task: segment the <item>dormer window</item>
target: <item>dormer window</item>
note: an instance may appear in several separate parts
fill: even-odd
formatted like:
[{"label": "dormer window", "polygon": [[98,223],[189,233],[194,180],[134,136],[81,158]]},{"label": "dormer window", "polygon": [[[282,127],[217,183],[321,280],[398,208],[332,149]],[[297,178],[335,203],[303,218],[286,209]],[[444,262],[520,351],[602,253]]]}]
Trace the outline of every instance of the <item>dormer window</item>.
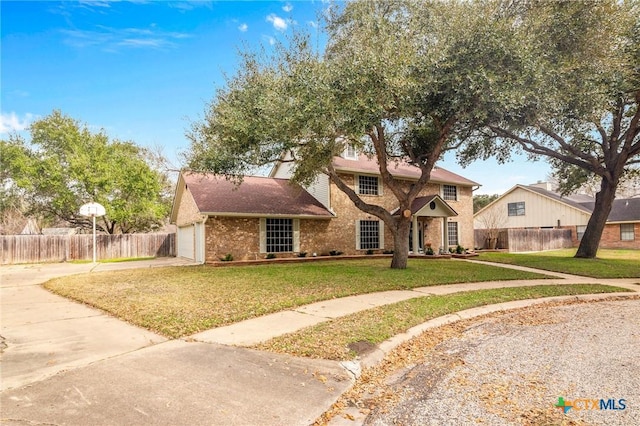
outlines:
[{"label": "dormer window", "polygon": [[358,153],[356,149],[353,145],[349,144],[347,144],[345,150],[343,154],[343,158],[351,160],[358,160]]}]

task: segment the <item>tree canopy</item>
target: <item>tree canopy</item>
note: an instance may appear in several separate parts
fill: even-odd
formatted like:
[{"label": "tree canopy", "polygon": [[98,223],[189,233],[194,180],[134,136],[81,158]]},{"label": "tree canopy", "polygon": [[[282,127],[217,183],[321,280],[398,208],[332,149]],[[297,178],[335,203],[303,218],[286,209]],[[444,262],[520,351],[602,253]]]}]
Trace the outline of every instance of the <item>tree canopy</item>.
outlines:
[{"label": "tree canopy", "polygon": [[169,206],[169,183],[167,177],[150,163],[153,154],[129,141],[110,140],[103,130],[95,134],[84,125],[57,110],[48,116],[33,123],[28,130],[31,137],[29,141],[16,134],[0,142],[0,155],[3,159],[0,174],[3,191],[1,195],[3,207],[14,205],[17,196],[23,200],[28,214],[52,222],[63,222],[76,227],[91,227],[91,220],[79,215],[79,209],[82,204],[93,201],[105,205],[106,215],[97,220],[97,229],[109,233],[143,232],[157,229],[165,220]]},{"label": "tree canopy", "polygon": [[[391,1],[386,2],[354,1],[327,11],[325,26],[328,42],[324,52],[314,51],[307,36],[298,34],[273,52],[243,52],[239,70],[216,95],[207,108],[205,118],[195,123],[188,135],[192,144],[187,156],[189,167],[239,178],[261,165],[278,163],[288,154],[294,181],[308,185],[322,172],[362,210],[383,220],[394,236],[393,268],[406,268],[411,217],[393,215],[383,207],[362,199],[332,167],[332,159],[350,145],[376,159],[383,182],[397,198],[400,211],[408,209],[429,180],[432,169],[445,151],[455,149],[496,109],[503,108],[503,97],[497,97],[485,90],[490,80],[499,78],[513,68],[520,69],[519,58],[502,46],[510,41],[509,27],[492,17],[492,8],[480,3],[457,2]],[[409,163],[419,171],[420,178],[410,186],[393,176],[392,171],[397,160]]]},{"label": "tree canopy", "polygon": [[627,1],[606,0],[602,1],[531,1],[514,3],[514,7],[505,10],[504,17],[512,23],[514,40],[520,40],[515,48],[525,65],[524,72],[496,80],[491,89],[493,93],[512,96],[504,110],[493,116],[488,116],[484,127],[459,155],[463,162],[494,156],[504,162],[513,151],[525,151],[532,159],[544,157],[549,159],[562,192],[569,193],[596,177],[599,181],[595,207],[577,252],[576,257],[595,257],[602,233],[620,182],[639,172],[640,156],[640,2],[633,0]]},{"label": "tree canopy", "polygon": [[[298,35],[270,52],[243,52],[240,69],[214,97],[203,120],[195,123],[188,135],[192,144],[187,156],[189,167],[239,178],[261,166],[291,158],[292,180],[306,185],[322,172],[362,210],[383,220],[394,236],[394,268],[406,267],[410,218],[394,216],[382,207],[365,201],[332,169],[332,159],[350,145],[377,159],[383,182],[397,198],[400,211],[407,209],[428,181],[434,165],[446,150],[458,150],[461,163],[494,156],[503,162],[515,151],[526,151],[532,158],[549,157],[566,192],[594,174],[602,178],[595,209],[576,256],[593,258],[620,179],[639,163],[640,40],[639,1],[520,1],[451,2],[402,0],[381,2],[355,1],[327,9],[325,27],[328,42],[325,50],[316,52],[305,35]],[[408,188],[390,173],[397,161],[405,161],[418,169],[421,177]]]}]

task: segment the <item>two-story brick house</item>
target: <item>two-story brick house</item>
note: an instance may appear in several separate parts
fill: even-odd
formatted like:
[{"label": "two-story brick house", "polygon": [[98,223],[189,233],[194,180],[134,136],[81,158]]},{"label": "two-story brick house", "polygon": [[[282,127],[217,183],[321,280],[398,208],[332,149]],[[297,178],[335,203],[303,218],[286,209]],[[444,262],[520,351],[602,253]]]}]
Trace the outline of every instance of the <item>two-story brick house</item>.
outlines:
[{"label": "two-story brick house", "polygon": [[[393,249],[392,235],[381,220],[356,208],[351,200],[324,175],[320,175],[314,184],[306,188],[290,182],[289,163],[283,162],[274,167],[269,177],[246,177],[241,185],[237,186],[221,177],[208,174],[184,172],[179,175],[170,221],[178,226],[177,240],[178,256],[194,259],[199,262],[216,262],[230,253],[235,260],[263,259],[269,252],[281,257],[293,257],[303,252],[310,256],[327,254],[333,250],[348,254],[364,254],[369,251],[379,253]],[[436,251],[456,246],[473,247],[473,211],[472,192],[477,183],[437,167],[432,172],[430,182],[413,204],[411,211],[412,219],[410,250],[420,254],[429,245]],[[392,212],[399,206],[396,197],[382,184],[376,160],[360,155],[346,153],[342,157],[334,157],[334,167],[345,181],[367,202],[380,205]],[[420,177],[419,169],[407,164],[400,164],[391,170],[394,177],[404,180],[409,186]]]}]

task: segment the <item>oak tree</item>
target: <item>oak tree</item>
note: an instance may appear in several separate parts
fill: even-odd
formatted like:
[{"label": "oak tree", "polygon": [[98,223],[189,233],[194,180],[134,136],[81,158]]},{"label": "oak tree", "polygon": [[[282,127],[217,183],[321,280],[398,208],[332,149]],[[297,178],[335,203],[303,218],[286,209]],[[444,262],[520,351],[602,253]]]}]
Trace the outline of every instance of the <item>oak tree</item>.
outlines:
[{"label": "oak tree", "polygon": [[104,131],[93,132],[86,126],[58,111],[53,111],[50,115],[32,123],[29,129],[30,141],[15,133],[0,143],[0,153],[3,159],[0,175],[3,189],[3,198],[15,197],[18,193],[29,215],[45,219],[51,222],[63,222],[74,227],[91,228],[91,220],[79,214],[80,205],[94,200],[105,206],[106,215],[97,219],[97,227],[100,231],[112,234],[151,231],[159,228],[167,216],[169,205],[169,183],[166,175],[148,163],[151,153],[129,141],[110,140]]}]

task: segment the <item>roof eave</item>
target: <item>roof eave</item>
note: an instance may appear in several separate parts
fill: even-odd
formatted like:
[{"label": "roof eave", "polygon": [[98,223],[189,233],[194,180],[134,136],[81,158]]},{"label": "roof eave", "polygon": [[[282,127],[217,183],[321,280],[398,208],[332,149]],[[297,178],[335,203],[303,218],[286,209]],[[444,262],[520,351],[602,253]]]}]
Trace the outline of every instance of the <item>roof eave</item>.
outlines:
[{"label": "roof eave", "polygon": [[289,214],[267,213],[257,213],[253,212],[249,213],[233,212],[200,212],[204,215],[211,217],[223,217],[246,218],[296,218],[303,219],[326,220],[331,219],[336,216],[332,214],[330,215],[321,215],[299,214]]}]

